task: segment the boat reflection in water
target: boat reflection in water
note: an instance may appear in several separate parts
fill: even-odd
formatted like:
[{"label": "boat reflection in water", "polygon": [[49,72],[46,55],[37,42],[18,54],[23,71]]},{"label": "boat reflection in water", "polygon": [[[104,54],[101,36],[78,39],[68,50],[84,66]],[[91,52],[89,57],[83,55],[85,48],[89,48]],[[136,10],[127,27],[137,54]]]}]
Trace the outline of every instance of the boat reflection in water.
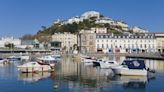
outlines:
[{"label": "boat reflection in water", "polygon": [[123,89],[128,90],[139,90],[137,91],[141,90],[145,90],[146,86],[148,83],[149,82],[151,82],[149,81],[156,78],[153,76],[147,77],[149,76],[120,76],[118,75],[112,78],[115,78],[113,79],[115,83],[120,84],[121,84]]},{"label": "boat reflection in water", "polygon": [[52,75],[51,74],[50,72],[39,72],[37,73],[20,73],[18,76],[18,80],[20,80],[31,83],[34,82],[36,82],[42,79],[48,78]]}]

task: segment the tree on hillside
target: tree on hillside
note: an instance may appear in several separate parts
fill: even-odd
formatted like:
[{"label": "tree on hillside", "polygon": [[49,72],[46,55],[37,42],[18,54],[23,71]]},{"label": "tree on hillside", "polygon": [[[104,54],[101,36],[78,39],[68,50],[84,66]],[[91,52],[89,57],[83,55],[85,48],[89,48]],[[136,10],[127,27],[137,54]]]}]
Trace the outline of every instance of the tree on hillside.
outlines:
[{"label": "tree on hillside", "polygon": [[16,46],[12,43],[6,43],[5,46],[7,48],[12,49]]},{"label": "tree on hillside", "polygon": [[24,40],[33,40],[34,38],[34,36],[30,34],[26,34],[22,36],[21,39]]}]

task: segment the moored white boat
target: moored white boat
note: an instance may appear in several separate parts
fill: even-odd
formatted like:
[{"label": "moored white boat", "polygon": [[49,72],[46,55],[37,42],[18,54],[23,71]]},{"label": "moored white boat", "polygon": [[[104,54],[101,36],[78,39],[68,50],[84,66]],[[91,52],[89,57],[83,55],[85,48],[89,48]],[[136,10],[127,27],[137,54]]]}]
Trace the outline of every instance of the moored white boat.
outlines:
[{"label": "moored white boat", "polygon": [[100,68],[109,68],[120,65],[115,61],[113,60],[99,60],[96,62],[99,62],[100,66]]},{"label": "moored white boat", "polygon": [[26,61],[30,59],[30,56],[26,55],[24,55],[20,56],[21,61],[22,60],[25,60]]},{"label": "moored white boat", "polygon": [[84,62],[85,65],[93,65],[93,62],[97,60],[91,57],[85,57],[87,58],[83,58],[81,62]]},{"label": "moored white boat", "polygon": [[37,59],[44,61],[60,61],[61,60],[61,56],[59,55],[46,55],[48,56],[44,56],[40,58]]},{"label": "moored white boat", "polygon": [[9,56],[7,59],[11,61],[14,61],[21,60],[21,58],[17,56]]},{"label": "moored white boat", "polygon": [[22,65],[16,66],[18,67],[18,71],[19,69],[22,73],[26,73],[39,72],[44,72],[53,71],[54,67],[54,64],[46,64],[38,62],[30,62],[26,63]]},{"label": "moored white boat", "polygon": [[0,64],[5,64],[9,63],[9,60],[1,58],[0,59]]},{"label": "moored white boat", "polygon": [[124,60],[122,64],[118,66],[112,67],[111,67],[113,71],[115,74],[126,75],[132,75],[143,76],[147,76],[148,72],[145,65],[144,60]]}]

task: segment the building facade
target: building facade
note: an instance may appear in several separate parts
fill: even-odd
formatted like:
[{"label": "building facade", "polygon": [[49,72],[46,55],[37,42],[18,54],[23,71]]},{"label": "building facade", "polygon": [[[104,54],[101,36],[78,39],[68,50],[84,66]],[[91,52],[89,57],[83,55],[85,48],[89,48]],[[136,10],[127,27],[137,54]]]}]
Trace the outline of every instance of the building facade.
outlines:
[{"label": "building facade", "polygon": [[107,28],[92,28],[89,30],[81,30],[78,36],[78,46],[82,54],[83,53],[95,53],[95,49],[97,48],[95,48],[96,38],[96,33],[102,33],[106,34],[107,32]]},{"label": "building facade", "polygon": [[0,47],[5,47],[5,45],[9,44],[13,44],[15,48],[16,47],[21,47],[21,40],[19,39],[13,38],[15,37],[2,37],[0,40]]},{"label": "building facade", "polygon": [[78,46],[80,50],[81,53],[94,53],[95,52],[95,48],[96,34],[94,33],[89,33],[85,32],[87,33],[80,33],[78,39],[79,37],[78,42]]},{"label": "building facade", "polygon": [[80,16],[84,19],[88,19],[92,17],[96,17],[99,18],[100,17],[100,13],[95,11],[90,11],[86,12]]},{"label": "building facade", "polygon": [[61,48],[64,49],[68,51],[72,49],[73,49],[74,45],[77,45],[77,35],[65,32],[66,33],[56,33],[53,35],[52,36],[52,41],[56,41],[61,42]]},{"label": "building facade", "polygon": [[96,46],[96,52],[113,53],[131,53],[135,52],[133,53],[149,52],[156,52],[156,43],[155,34],[138,34],[134,35],[136,34],[130,35],[121,35],[105,34],[96,34],[96,44],[95,42]]},{"label": "building facade", "polygon": [[164,33],[155,33],[156,38],[157,42],[157,48],[158,52],[163,53],[164,53]]},{"label": "building facade", "polygon": [[148,33],[148,30],[135,26],[131,29],[133,33]]}]

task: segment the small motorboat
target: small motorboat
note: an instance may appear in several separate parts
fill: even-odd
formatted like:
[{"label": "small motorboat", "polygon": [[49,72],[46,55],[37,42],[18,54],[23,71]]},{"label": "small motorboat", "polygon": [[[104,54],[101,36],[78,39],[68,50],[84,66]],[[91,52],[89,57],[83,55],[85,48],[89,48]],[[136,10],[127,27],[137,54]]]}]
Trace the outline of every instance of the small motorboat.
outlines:
[{"label": "small motorboat", "polygon": [[26,61],[30,59],[30,56],[26,55],[21,55],[20,58],[23,62],[23,60]]},{"label": "small motorboat", "polygon": [[9,60],[8,59],[0,58],[0,64],[4,64],[2,65],[9,63]]},{"label": "small motorboat", "polygon": [[143,76],[147,76],[148,72],[145,65],[144,60],[124,60],[122,64],[117,66],[111,67],[111,68],[115,74],[124,75],[134,75]]},{"label": "small motorboat", "polygon": [[24,64],[16,67],[18,67],[18,71],[19,70],[23,73],[29,73],[40,72],[44,72],[53,71],[54,67],[54,64],[50,64],[39,62],[29,62]]},{"label": "small motorboat", "polygon": [[46,55],[48,56],[44,56],[40,58],[37,59],[44,61],[60,61],[61,60],[61,56],[59,55]]},{"label": "small motorboat", "polygon": [[93,65],[93,62],[97,60],[96,59],[92,57],[85,57],[87,58],[83,58],[81,62],[84,62],[85,65]]},{"label": "small motorboat", "polygon": [[116,66],[120,65],[115,61],[113,60],[99,60],[100,68],[110,68]]},{"label": "small motorboat", "polygon": [[100,61],[101,63],[102,59],[98,59],[95,61],[93,61],[93,66],[95,67],[100,66]]},{"label": "small motorboat", "polygon": [[7,59],[11,61],[14,61],[21,60],[21,58],[17,56],[9,56]]}]

